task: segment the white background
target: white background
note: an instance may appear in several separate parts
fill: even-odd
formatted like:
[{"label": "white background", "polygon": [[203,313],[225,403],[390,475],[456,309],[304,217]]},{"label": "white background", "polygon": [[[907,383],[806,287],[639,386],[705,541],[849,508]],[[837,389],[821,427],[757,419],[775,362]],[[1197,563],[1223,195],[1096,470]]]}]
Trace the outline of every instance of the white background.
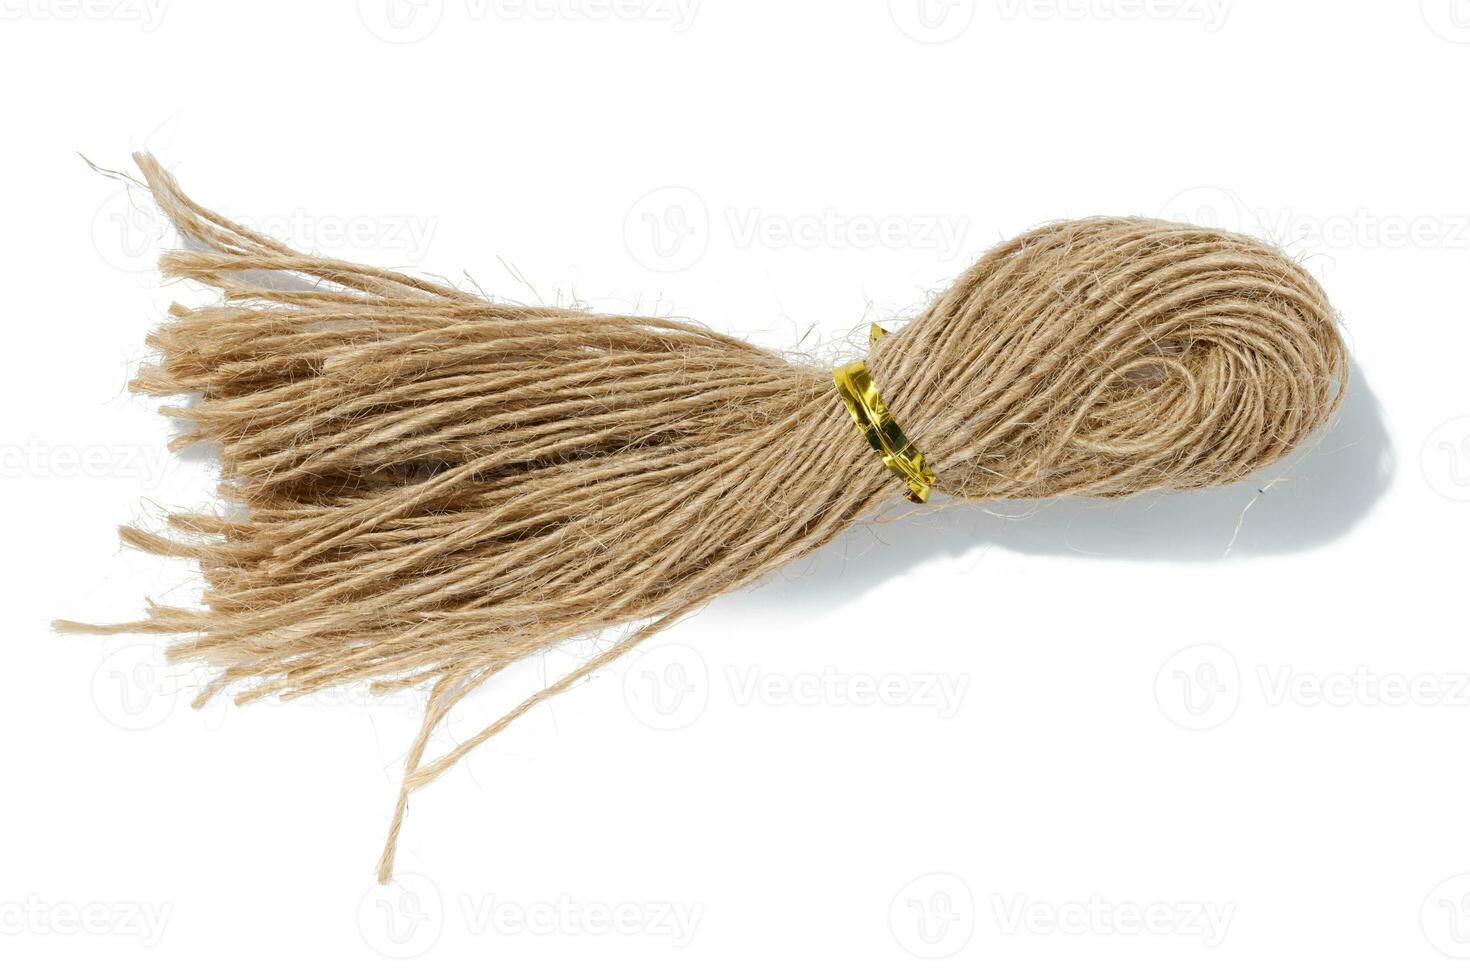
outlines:
[{"label": "white background", "polygon": [[[817,970],[848,976],[1019,977],[1462,976],[1470,953],[1470,787],[1465,778],[1470,715],[1464,581],[1470,490],[1467,135],[1470,5],[1463,0],[873,0],[796,3],[771,0],[392,0],[311,4],[272,0],[1,0],[7,365],[0,425],[6,501],[5,678],[0,687],[0,967],[7,975],[238,976],[332,970],[359,976],[787,976]],[[114,526],[210,500],[209,461],[167,458],[168,423],[123,387],[170,300],[205,300],[150,268],[172,236],[76,154],[118,169],[146,146],[201,200],[311,250],[474,280],[489,293],[687,315],[776,347],[818,354],[853,347],[871,318],[902,318],[988,246],[1049,218],[1152,213],[1271,236],[1320,276],[1340,311],[1357,369],[1342,420],[1317,453],[1241,487],[1184,497],[1032,508],[937,508],[852,535],[760,589],[721,600],[635,656],[523,720],[413,799],[394,888],[376,889],[371,876],[420,704],[412,697],[374,706],[361,690],[301,702],[188,710],[201,676],[166,668],[152,639],[55,638],[50,618],[117,619],[198,594],[190,567],[121,550]],[[462,738],[587,652],[538,658],[475,697],[450,731]]]}]

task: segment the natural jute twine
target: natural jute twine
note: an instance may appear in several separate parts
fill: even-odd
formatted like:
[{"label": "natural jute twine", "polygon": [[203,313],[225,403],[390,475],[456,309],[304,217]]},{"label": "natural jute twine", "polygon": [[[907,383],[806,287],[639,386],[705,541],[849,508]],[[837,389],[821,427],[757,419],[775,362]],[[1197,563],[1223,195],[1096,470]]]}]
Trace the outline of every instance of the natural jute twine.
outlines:
[{"label": "natural jute twine", "polygon": [[[222,512],[173,514],[167,535],[128,526],[123,540],[146,551],[196,560],[206,585],[203,608],[150,607],[146,620],[110,626],[59,623],[67,631],[184,634],[168,655],[219,669],[198,703],[230,686],[238,703],[365,680],[378,693],[426,684],[427,705],[378,873],[387,881],[408,796],[534,706],[609,663],[679,617],[816,549],[904,491],[849,418],[828,369],[804,365],[688,321],[505,304],[419,277],[297,252],[194,204],[150,155],[137,156],[151,191],[190,247],[163,255],[163,272],[220,289],[223,303],[194,310],[178,306],[148,340],[160,359],[138,371],[132,391],[183,398],[161,410],[189,425],[171,447],[211,442],[220,453]],[[1326,296],[1310,275],[1275,248],[1241,235],[1145,219],[1094,218],[1046,225],[992,249],[909,324],[875,341],[866,366],[891,415],[932,468],[938,492],[967,501],[1184,490],[1231,483],[1282,457],[1334,414],[1346,384],[1346,355]],[[430,737],[457,701],[505,666],[555,644],[631,624],[628,635],[441,757],[424,761]]]}]

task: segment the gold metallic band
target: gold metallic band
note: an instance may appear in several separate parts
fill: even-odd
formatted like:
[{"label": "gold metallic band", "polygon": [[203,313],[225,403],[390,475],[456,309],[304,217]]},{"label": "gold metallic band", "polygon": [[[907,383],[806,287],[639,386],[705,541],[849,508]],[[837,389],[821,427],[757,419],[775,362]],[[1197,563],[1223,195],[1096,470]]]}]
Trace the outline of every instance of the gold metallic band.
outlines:
[{"label": "gold metallic band", "polygon": [[[851,416],[885,466],[904,480],[907,486],[905,496],[914,503],[924,503],[936,481],[933,471],[924,461],[923,454],[914,447],[894,420],[879,394],[863,360],[834,368],[836,387]],[[870,340],[875,341],[887,333],[874,323],[870,331]]]}]

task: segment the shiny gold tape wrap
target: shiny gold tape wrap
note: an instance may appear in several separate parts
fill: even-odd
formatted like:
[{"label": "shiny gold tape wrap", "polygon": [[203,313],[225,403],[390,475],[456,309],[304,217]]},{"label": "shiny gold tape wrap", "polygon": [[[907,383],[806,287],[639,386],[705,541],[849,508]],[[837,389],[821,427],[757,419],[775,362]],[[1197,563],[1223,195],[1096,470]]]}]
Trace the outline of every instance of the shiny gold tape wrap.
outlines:
[{"label": "shiny gold tape wrap", "polygon": [[[903,479],[907,487],[904,495],[913,503],[924,503],[936,481],[933,471],[925,462],[923,455],[909,440],[893,418],[878,392],[864,361],[856,361],[833,369],[836,387],[852,418],[886,467]],[[870,330],[870,339],[874,341],[885,335],[885,331],[875,323]]]}]

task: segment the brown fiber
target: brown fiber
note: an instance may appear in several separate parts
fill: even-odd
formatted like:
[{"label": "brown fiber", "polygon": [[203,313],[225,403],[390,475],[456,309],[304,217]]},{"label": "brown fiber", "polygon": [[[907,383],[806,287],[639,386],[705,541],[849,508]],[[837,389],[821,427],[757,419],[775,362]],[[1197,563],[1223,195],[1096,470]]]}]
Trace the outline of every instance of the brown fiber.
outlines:
[{"label": "brown fiber", "polygon": [[[224,303],[199,309],[178,308],[148,339],[159,360],[138,372],[133,391],[183,398],[162,411],[189,424],[173,448],[209,441],[220,453],[222,513],[172,515],[169,535],[125,527],[128,544],[197,561],[207,586],[202,609],[153,606],[143,621],[104,627],[59,623],[66,630],[182,634],[169,656],[218,669],[200,701],[231,687],[238,702],[368,680],[376,693],[427,684],[428,704],[378,873],[388,880],[407,797],[527,710],[605,665],[680,616],[819,547],[903,492],[848,417],[828,369],[807,366],[688,321],[509,305],[425,279],[294,251],[194,204],[149,155],[136,157],[152,192],[190,247],[162,257],[163,272],[220,289]],[[1325,295],[1313,278],[1275,248],[1244,236],[1147,219],[1094,218],[1046,225],[992,249],[908,325],[876,343],[867,363],[894,416],[936,470],[938,491],[965,501],[1186,490],[1233,482],[1284,456],[1333,415],[1346,385],[1346,355]],[[431,735],[455,702],[506,665],[561,642],[628,625],[627,636],[440,758],[424,759]]]}]

